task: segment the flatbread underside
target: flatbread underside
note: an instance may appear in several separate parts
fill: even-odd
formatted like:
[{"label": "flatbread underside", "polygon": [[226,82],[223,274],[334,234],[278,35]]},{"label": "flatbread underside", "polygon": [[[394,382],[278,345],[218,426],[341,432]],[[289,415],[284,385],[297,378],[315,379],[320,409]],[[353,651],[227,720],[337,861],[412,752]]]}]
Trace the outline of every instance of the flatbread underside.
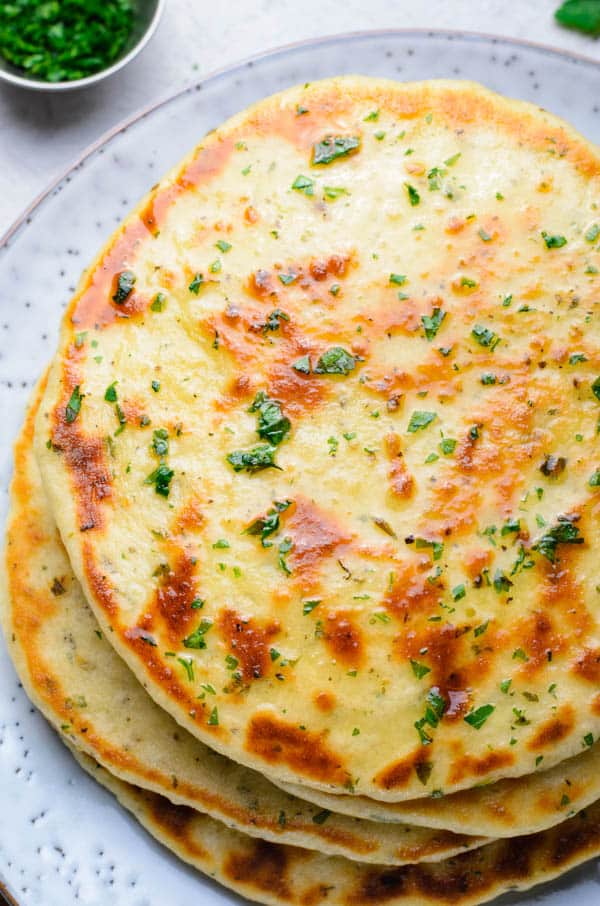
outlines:
[{"label": "flatbread underside", "polygon": [[15,450],[15,466],[7,531],[5,587],[0,598],[0,616],[11,655],[27,693],[59,733],[121,779],[167,796],[173,802],[203,811],[244,833],[370,862],[396,865],[425,860],[436,860],[486,842],[483,838],[400,824],[382,824],[332,814],[278,789],[261,775],[222,757],[190,735],[154,703],[101,633],[77,583],[48,508],[33,450],[33,424],[43,388],[43,381],[35,394]]},{"label": "flatbread underside", "polygon": [[[600,165],[597,149],[548,113],[465,82],[398,83],[354,77],[301,86],[258,104],[217,129],[134,210],[87,272],[67,313],[37,427],[37,455],[53,512],[74,569],[104,633],[158,703],[206,745],[279,781],[393,802],[440,794],[550,767],[584,750],[600,735],[600,641],[595,553],[599,540],[596,428],[600,407],[597,307]],[[199,700],[206,684],[216,692]]]},{"label": "flatbread underside", "polygon": [[72,750],[83,768],[115,796],[157,840],[183,860],[226,887],[254,901],[275,906],[379,906],[445,906],[477,906],[508,890],[525,890],[550,880],[600,853],[600,802],[560,825],[542,833],[512,840],[502,840],[442,862],[383,869],[280,844],[254,840],[192,810],[174,805],[161,796],[140,790],[117,779],[82,753]]}]

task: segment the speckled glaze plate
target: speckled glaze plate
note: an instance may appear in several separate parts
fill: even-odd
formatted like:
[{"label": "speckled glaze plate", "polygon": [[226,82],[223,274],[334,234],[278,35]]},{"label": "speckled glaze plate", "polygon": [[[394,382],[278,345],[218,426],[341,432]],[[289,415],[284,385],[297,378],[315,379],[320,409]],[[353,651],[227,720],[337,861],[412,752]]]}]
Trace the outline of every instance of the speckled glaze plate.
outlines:
[{"label": "speckled glaze plate", "polygon": [[[507,95],[532,101],[571,121],[586,136],[600,144],[600,65],[540,47],[481,36],[426,32],[381,32],[337,37],[278,50],[215,75],[151,109],[103,139],[28,211],[0,243],[0,410],[4,414],[0,442],[0,517],[4,520],[11,467],[11,449],[31,387],[54,350],[61,312],[73,291],[81,270],[139,197],[208,130],[257,99],[296,83],[349,72],[411,80],[442,77],[471,78]],[[0,639],[0,884],[19,906],[100,906],[158,906],[193,902],[197,906],[240,903],[240,899],[193,872],[157,845],[114,800],[83,773],[25,696]],[[596,906],[600,901],[600,874],[597,864],[590,864],[530,894],[503,896],[497,905],[542,903],[555,906],[575,900],[579,906]]]}]

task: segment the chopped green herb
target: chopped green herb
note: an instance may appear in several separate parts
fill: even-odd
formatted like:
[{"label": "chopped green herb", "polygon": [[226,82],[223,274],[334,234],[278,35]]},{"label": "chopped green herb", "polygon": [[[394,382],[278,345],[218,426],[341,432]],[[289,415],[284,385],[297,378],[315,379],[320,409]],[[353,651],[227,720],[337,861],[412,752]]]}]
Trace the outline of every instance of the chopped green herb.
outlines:
[{"label": "chopped green herb", "polygon": [[585,239],[589,242],[595,242],[600,236],[600,224],[595,224],[586,231],[585,235]]},{"label": "chopped green herb", "polygon": [[471,336],[483,347],[490,348],[493,352],[500,341],[500,337],[490,329],[480,325],[475,325],[471,332]]},{"label": "chopped green herb", "polygon": [[218,249],[223,253],[228,252],[233,246],[225,240],[219,239],[215,244],[216,248]]},{"label": "chopped green herb", "polygon": [[118,304],[123,304],[127,299],[131,293],[136,282],[136,276],[131,270],[125,270],[120,273],[117,280],[117,287],[115,292],[112,297],[113,301]]},{"label": "chopped green herb", "polygon": [[296,371],[300,373],[306,374],[310,374],[311,370],[311,363],[309,355],[305,355],[297,360],[292,364],[292,368]]},{"label": "chopped green herb", "polygon": [[160,457],[166,456],[169,451],[168,434],[167,430],[161,428],[153,431],[152,449],[155,454]]},{"label": "chopped green herb", "polygon": [[216,705],[212,710],[207,723],[210,726],[218,726],[219,724],[218,710]]},{"label": "chopped green herb", "polygon": [[236,472],[245,471],[252,473],[259,471],[266,468],[279,468],[274,461],[274,456],[276,452],[276,447],[266,444],[256,446],[250,450],[246,451],[237,450],[227,455],[227,460]]},{"label": "chopped green herb", "polygon": [[464,721],[476,729],[480,729],[494,711],[495,710],[495,706],[491,704],[487,704],[473,710],[464,717]]},{"label": "chopped green herb", "polygon": [[145,479],[145,484],[154,484],[156,493],[167,498],[169,496],[170,488],[170,483],[175,473],[166,464],[162,463]]},{"label": "chopped green herb", "polygon": [[204,282],[203,274],[199,273],[196,273],[188,288],[193,294],[198,295],[200,289]]},{"label": "chopped green herb", "polygon": [[321,599],[314,599],[312,600],[308,600],[303,602],[303,615],[308,615],[321,603]]},{"label": "chopped green herb", "polygon": [[291,571],[287,564],[285,557],[289,553],[293,546],[292,538],[287,537],[279,544],[278,551],[279,552],[278,563],[279,567],[288,575],[290,575]]},{"label": "chopped green herb", "polygon": [[593,36],[600,34],[600,7],[597,0],[567,0],[555,11],[555,17],[559,23],[565,27],[577,30]]},{"label": "chopped green herb", "polygon": [[205,649],[206,647],[205,635],[213,625],[211,620],[202,620],[199,626],[189,635],[183,639],[183,643],[184,647],[192,649]]},{"label": "chopped green herb", "polygon": [[414,674],[417,679],[422,679],[426,675],[431,672],[431,668],[412,659],[411,658],[410,663]]},{"label": "chopped green herb", "polygon": [[304,194],[309,197],[314,196],[314,191],[315,181],[302,175],[298,175],[292,184],[291,188]]},{"label": "chopped green herb", "polygon": [[416,188],[409,184],[410,183],[405,183],[409,201],[411,206],[415,206],[419,205],[420,201],[420,196]]},{"label": "chopped green herb", "polygon": [[352,136],[328,136],[313,145],[312,159],[311,161],[312,165],[326,165],[338,159],[352,154],[356,152],[360,149],[361,143],[360,137]]},{"label": "chopped green herb", "polygon": [[259,412],[257,432],[260,437],[276,447],[285,439],[291,428],[291,421],[282,413],[281,404],[277,401],[270,399],[264,391],[258,391],[248,412]]},{"label": "chopped green herb", "polygon": [[546,232],[543,230],[541,234],[544,240],[547,249],[555,249],[564,247],[567,243],[567,239],[563,236],[557,234],[553,235]]},{"label": "chopped green herb", "polygon": [[462,583],[452,588],[452,595],[453,601],[457,601],[465,597],[466,593],[465,585]]},{"label": "chopped green herb", "polygon": [[443,309],[437,308],[433,308],[431,316],[426,315],[422,316],[421,320],[423,325],[426,338],[430,341],[435,337],[442,323],[446,316],[446,313],[441,310]]},{"label": "chopped green herb", "polygon": [[405,283],[407,279],[406,275],[394,273],[390,273],[389,282],[396,285],[401,286]]},{"label": "chopped green herb", "polygon": [[416,410],[412,414],[407,429],[408,433],[415,433],[419,430],[423,430],[427,427],[436,419],[437,415],[435,412],[431,412]]},{"label": "chopped green herb", "polygon": [[584,539],[580,535],[579,528],[571,522],[565,517],[559,517],[558,523],[543,535],[535,545],[533,549],[538,551],[552,563],[556,562],[556,553],[558,544],[564,543],[571,544],[580,544],[584,543]]},{"label": "chopped green herb", "polygon": [[456,440],[448,438],[443,438],[439,445],[441,452],[445,455],[449,455],[453,454],[457,444]]},{"label": "chopped green herb", "polygon": [[105,392],[104,396],[104,400],[108,402],[113,403],[117,401],[117,394],[116,387],[117,381],[115,381],[110,385],[108,386]]},{"label": "chopped green herb", "polygon": [[81,394],[79,384],[74,389],[68,402],[65,409],[65,419],[68,424],[72,424],[80,413],[82,398],[83,400],[83,395]]},{"label": "chopped green herb", "polygon": [[260,535],[262,546],[265,547],[271,546],[271,542],[265,542],[268,537],[278,531],[280,524],[280,514],[289,508],[293,501],[288,500],[280,502],[275,501],[271,510],[264,516],[259,517],[255,520],[244,530],[244,534],[254,535],[252,536]]},{"label": "chopped green herb", "polygon": [[340,187],[324,186],[323,189],[324,197],[329,200],[335,200],[340,197],[345,195],[346,196],[350,195],[350,193],[346,188]]},{"label": "chopped green herb", "polygon": [[279,274],[278,276],[281,283],[285,285],[288,285],[294,282],[297,278],[297,274]]},{"label": "chopped green herb", "polygon": [[335,374],[348,375],[355,367],[357,359],[341,347],[337,346],[329,349],[321,355],[314,369],[315,374]]}]

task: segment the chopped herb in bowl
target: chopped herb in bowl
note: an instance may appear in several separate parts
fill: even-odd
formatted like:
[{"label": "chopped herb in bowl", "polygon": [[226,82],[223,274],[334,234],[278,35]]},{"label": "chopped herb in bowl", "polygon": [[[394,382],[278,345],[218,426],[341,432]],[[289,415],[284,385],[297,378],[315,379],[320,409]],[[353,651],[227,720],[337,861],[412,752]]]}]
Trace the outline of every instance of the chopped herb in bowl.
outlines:
[{"label": "chopped herb in bowl", "polygon": [[135,15],[134,6],[131,0],[32,0],[11,0],[7,2],[0,1],[0,53],[8,62],[31,78],[52,83],[80,80],[105,69],[117,60],[127,45],[133,30]]}]

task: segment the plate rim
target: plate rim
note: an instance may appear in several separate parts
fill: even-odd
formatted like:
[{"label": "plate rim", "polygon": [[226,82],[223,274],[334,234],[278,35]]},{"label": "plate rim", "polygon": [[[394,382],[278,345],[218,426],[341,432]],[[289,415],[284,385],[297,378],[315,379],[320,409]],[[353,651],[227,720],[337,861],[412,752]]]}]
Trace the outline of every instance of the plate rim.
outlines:
[{"label": "plate rim", "polygon": [[303,39],[270,48],[239,59],[225,66],[211,70],[200,80],[191,82],[139,108],[102,133],[99,137],[89,144],[34,197],[0,237],[0,254],[7,248],[11,240],[29,221],[36,210],[61,183],[99,149],[107,145],[119,134],[162,107],[191,91],[199,91],[207,84],[246,68],[264,60],[311,47],[317,47],[348,40],[397,36],[421,38],[445,38],[450,41],[456,39],[529,49],[549,56],[561,58],[577,65],[584,64],[600,71],[600,61],[581,53],[560,48],[550,44],[474,30],[416,28],[389,28],[356,30]]}]

